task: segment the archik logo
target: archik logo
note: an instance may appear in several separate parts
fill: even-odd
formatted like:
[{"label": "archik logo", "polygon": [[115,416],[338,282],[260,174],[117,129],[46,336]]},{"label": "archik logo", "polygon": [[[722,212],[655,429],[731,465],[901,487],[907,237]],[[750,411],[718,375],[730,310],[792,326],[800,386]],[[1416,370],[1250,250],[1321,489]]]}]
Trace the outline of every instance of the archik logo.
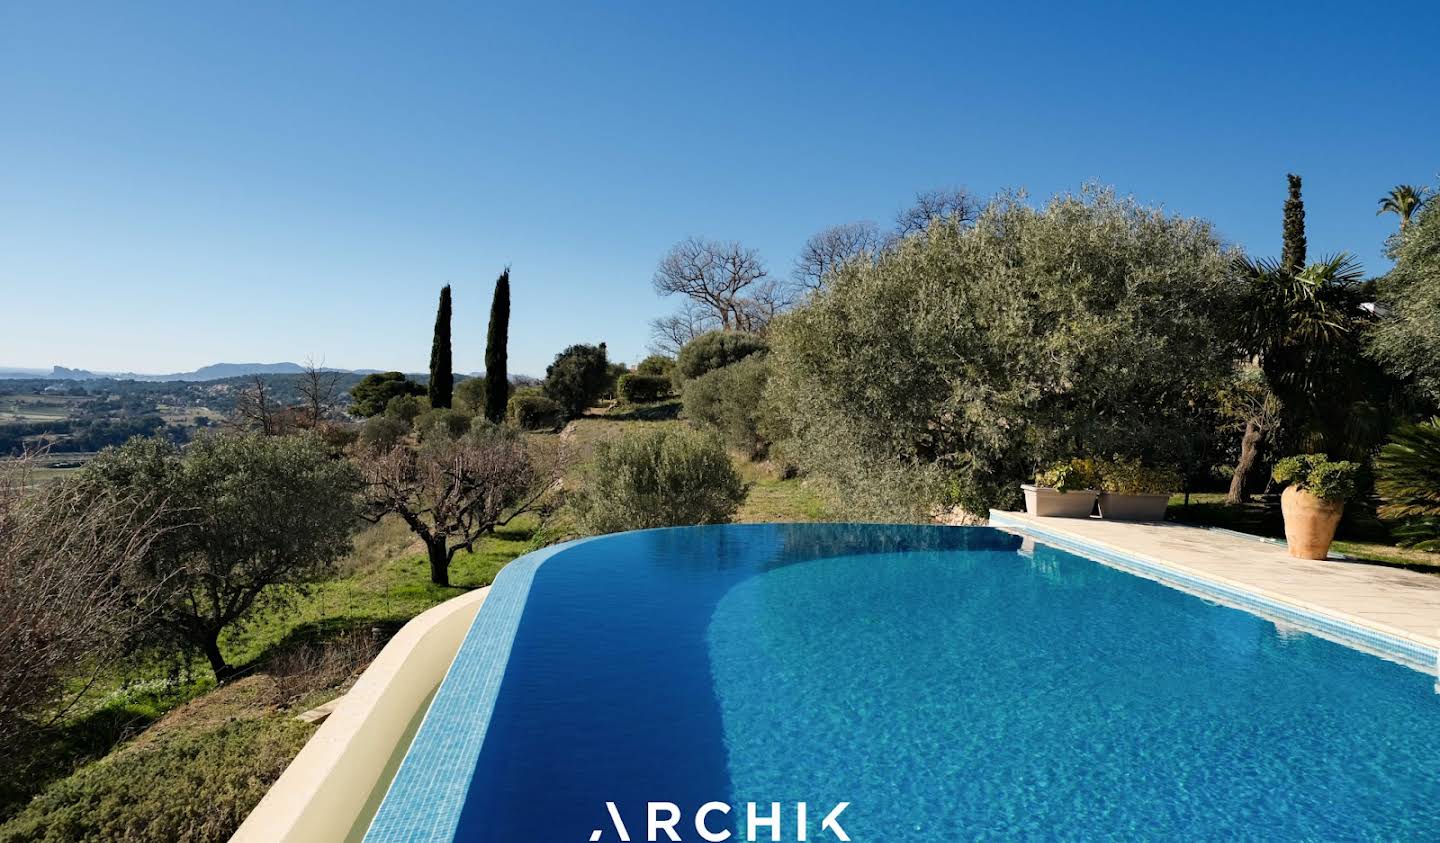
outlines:
[{"label": "archik logo", "polygon": [[[804,802],[795,803],[793,817],[786,823],[780,802],[769,803],[769,811],[762,815],[754,802],[744,804],[744,841],[768,840],[772,843],[809,843],[809,805]],[[683,840],[676,828],[685,820],[677,804],[666,802],[648,802],[644,841],[648,843]],[[723,816],[731,814],[732,806],[721,802],[708,802],[699,808],[692,819],[694,831],[704,841],[728,841],[734,836]],[[838,821],[840,814],[850,806],[850,802],[839,802],[820,821],[819,833],[846,842],[851,839]],[[633,840],[615,802],[606,802],[606,808],[617,840],[625,843]],[[607,829],[601,828],[593,831],[589,839],[593,843],[603,840]],[[768,836],[763,838],[758,835],[761,829],[768,831]],[[795,836],[781,836],[791,829]]]}]

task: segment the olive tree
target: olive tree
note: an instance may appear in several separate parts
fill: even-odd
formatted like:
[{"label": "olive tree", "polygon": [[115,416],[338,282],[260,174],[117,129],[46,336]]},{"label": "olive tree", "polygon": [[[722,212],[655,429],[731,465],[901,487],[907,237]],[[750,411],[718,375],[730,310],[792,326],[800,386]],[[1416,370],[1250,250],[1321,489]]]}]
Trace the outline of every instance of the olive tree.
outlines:
[{"label": "olive tree", "polygon": [[1377,285],[1383,315],[1371,332],[1369,350],[1396,375],[1412,380],[1429,401],[1440,406],[1440,205],[1431,203],[1415,216],[1398,236],[1392,251],[1396,266]]},{"label": "olive tree", "polygon": [[97,499],[112,497],[143,499],[166,508],[150,515],[164,529],[126,572],[125,581],[136,605],[153,602],[149,622],[156,630],[198,649],[208,660],[218,681],[230,680],[237,671],[226,660],[218,644],[223,631],[246,620],[258,606],[283,604],[299,587],[323,575],[348,549],[357,514],[355,472],[347,462],[333,458],[323,441],[313,433],[270,438],[256,434],[204,436],[182,449],[164,440],[135,438],[120,447],[104,450],[84,468],[78,483]]},{"label": "olive tree", "polygon": [[849,262],[833,275],[826,289],[772,326],[769,395],[792,432],[787,454],[831,484],[854,514],[909,518],[944,500],[974,510],[1017,502],[1017,487],[1042,460],[1084,454],[1178,460],[1173,450],[1194,424],[1194,407],[1230,370],[1239,353],[1229,331],[1235,294],[1228,258],[1208,223],[1166,215],[1092,186],[1078,195],[1062,195],[1036,210],[1012,195],[994,199],[969,226],[934,226],[905,238],[871,262]]},{"label": "olive tree", "polygon": [[739,361],[713,370],[686,382],[683,392],[685,415],[696,426],[712,430],[720,436],[727,446],[739,450],[752,460],[764,459],[775,437],[774,410],[764,394],[770,370],[768,355],[760,353],[750,355]]}]

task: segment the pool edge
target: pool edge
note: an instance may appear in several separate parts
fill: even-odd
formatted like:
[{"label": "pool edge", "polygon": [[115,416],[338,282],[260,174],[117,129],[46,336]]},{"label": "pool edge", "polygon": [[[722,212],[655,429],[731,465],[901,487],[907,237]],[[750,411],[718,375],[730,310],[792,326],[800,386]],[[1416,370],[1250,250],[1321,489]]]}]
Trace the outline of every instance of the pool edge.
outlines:
[{"label": "pool edge", "polygon": [[1261,590],[1211,575],[1203,575],[1178,564],[1088,538],[1082,538],[1058,529],[1051,529],[1001,510],[990,510],[989,526],[1041,541],[1045,544],[1160,583],[1169,587],[1277,622],[1288,624],[1303,631],[1362,652],[1398,663],[1435,677],[1440,656],[1440,647],[1399,630],[1389,629],[1353,616],[1268,594]]},{"label": "pool edge", "polygon": [[[526,553],[503,567],[489,588],[490,593],[460,643],[418,728],[363,837],[364,843],[452,839],[456,832],[472,772],[485,738],[511,650],[536,572],[543,563],[563,552],[604,536],[594,536],[561,543]],[[442,810],[421,813],[409,809],[416,802],[443,806]],[[438,800],[436,793],[446,791]]]}]

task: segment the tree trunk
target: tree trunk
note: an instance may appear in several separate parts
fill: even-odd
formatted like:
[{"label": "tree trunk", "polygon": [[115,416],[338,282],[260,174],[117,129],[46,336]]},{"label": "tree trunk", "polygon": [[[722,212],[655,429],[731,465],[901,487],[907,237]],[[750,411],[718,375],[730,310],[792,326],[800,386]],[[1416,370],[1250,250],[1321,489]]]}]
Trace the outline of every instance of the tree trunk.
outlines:
[{"label": "tree trunk", "polygon": [[1229,505],[1238,505],[1248,500],[1245,489],[1248,478],[1258,460],[1260,447],[1263,439],[1263,432],[1253,421],[1248,421],[1242,438],[1240,456],[1234,471],[1229,491],[1225,503]]},{"label": "tree trunk", "polygon": [[237,673],[236,669],[227,664],[218,646],[218,632],[209,635],[200,645],[211,667],[217,682],[223,684],[234,678]]},{"label": "tree trunk", "polygon": [[427,543],[427,549],[430,566],[431,580],[433,584],[449,588],[448,566],[449,560],[444,538]]}]

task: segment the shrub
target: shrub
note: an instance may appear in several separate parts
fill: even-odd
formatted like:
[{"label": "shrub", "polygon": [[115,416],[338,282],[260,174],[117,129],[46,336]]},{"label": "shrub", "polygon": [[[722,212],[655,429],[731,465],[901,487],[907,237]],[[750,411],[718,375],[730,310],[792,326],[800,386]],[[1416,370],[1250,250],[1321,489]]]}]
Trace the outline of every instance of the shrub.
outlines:
[{"label": "shrub", "polygon": [[402,395],[424,395],[427,391],[422,385],[408,379],[401,371],[368,374],[350,391],[353,401],[350,410],[353,415],[364,417],[371,417],[384,412],[392,399]]},{"label": "shrub", "polygon": [[470,430],[474,417],[467,412],[450,409],[430,409],[414,420],[414,429],[421,442],[429,442],[437,438],[454,439],[461,437]]},{"label": "shrub", "polygon": [[609,366],[604,345],[594,346],[577,344],[569,347],[560,353],[548,368],[543,388],[547,397],[559,404],[569,418],[578,416],[604,393],[611,383]]},{"label": "shrub", "polygon": [[481,377],[470,377],[462,381],[455,386],[453,397],[455,409],[462,410],[476,416],[483,414],[485,406],[487,386],[485,378]]},{"label": "shrub", "polygon": [[391,399],[385,408],[384,416],[404,423],[407,427],[413,424],[420,415],[430,409],[429,401],[420,395],[400,395]]},{"label": "shrub", "polygon": [[226,841],[306,742],[314,728],[284,715],[233,721],[211,730],[177,734],[140,746],[123,749],[103,761],[87,765],[74,774],[46,788],[26,809],[0,828],[0,843],[67,843],[92,840],[161,841]]},{"label": "shrub", "polygon": [[512,422],[522,429],[531,431],[554,430],[564,422],[565,414],[564,410],[559,404],[537,391],[528,391],[515,393],[509,400],[507,413]]},{"label": "shrub", "polygon": [[675,365],[675,359],[666,355],[654,354],[647,357],[636,366],[635,372],[644,375],[651,375],[671,378]]},{"label": "shrub", "polygon": [[1376,490],[1382,501],[1377,513],[1383,518],[1400,522],[1394,533],[1402,544],[1425,550],[1440,551],[1440,419],[1399,429],[1382,449],[1376,462]]},{"label": "shrub", "polygon": [[686,415],[696,424],[711,429],[720,435],[727,445],[742,451],[752,459],[765,458],[776,436],[776,416],[765,397],[765,386],[769,377],[770,365],[766,355],[756,354],[730,365],[706,373],[685,383],[683,398]]},{"label": "shrub", "polygon": [[764,339],[752,333],[736,331],[714,331],[702,335],[687,343],[681,350],[675,366],[675,378],[678,384],[706,373],[737,362],[753,354],[766,351],[769,347]]},{"label": "shrub", "polygon": [[1052,488],[1062,493],[1080,489],[1093,489],[1097,486],[1098,477],[1093,460],[1076,458],[1066,461],[1058,462],[1035,474],[1034,481],[1037,486]]},{"label": "shrub", "polygon": [[572,500],[579,528],[588,535],[657,527],[728,522],[745,495],[745,489],[721,442],[715,436],[681,428],[669,428],[655,431],[631,433],[619,439],[600,443],[585,471],[585,484]]},{"label": "shrub", "polygon": [[1278,461],[1272,471],[1273,480],[1283,486],[1293,486],[1323,499],[1343,501],[1354,495],[1359,467],[1356,463],[1345,461],[1332,461],[1324,454],[1308,454],[1288,457]]},{"label": "shrub", "polygon": [[5,815],[13,796],[30,784],[24,759],[33,749],[47,757],[46,744],[55,715],[80,702],[87,689],[86,679],[108,671],[126,653],[125,641],[143,622],[131,609],[137,596],[120,585],[142,559],[158,531],[140,512],[135,499],[119,496],[92,496],[65,482],[31,488],[30,460],[0,460],[0,741],[6,760],[0,779],[0,818]]},{"label": "shrub", "polygon": [[1109,493],[1130,495],[1149,494],[1169,494],[1181,488],[1182,480],[1179,470],[1169,466],[1148,466],[1138,459],[1125,460],[1116,459],[1097,461],[1095,467],[1100,489]]},{"label": "shrub", "polygon": [[396,446],[409,433],[409,426],[399,419],[383,416],[374,416],[365,421],[357,441],[360,446],[370,449],[388,450]]},{"label": "shrub", "polygon": [[629,369],[622,363],[607,363],[605,384],[600,393],[601,398],[618,398],[618,383],[621,378],[629,373]]},{"label": "shrub", "polygon": [[668,394],[671,384],[669,378],[661,375],[650,375],[635,373],[627,373],[619,378],[617,385],[617,396],[628,403],[648,403],[656,401]]}]

